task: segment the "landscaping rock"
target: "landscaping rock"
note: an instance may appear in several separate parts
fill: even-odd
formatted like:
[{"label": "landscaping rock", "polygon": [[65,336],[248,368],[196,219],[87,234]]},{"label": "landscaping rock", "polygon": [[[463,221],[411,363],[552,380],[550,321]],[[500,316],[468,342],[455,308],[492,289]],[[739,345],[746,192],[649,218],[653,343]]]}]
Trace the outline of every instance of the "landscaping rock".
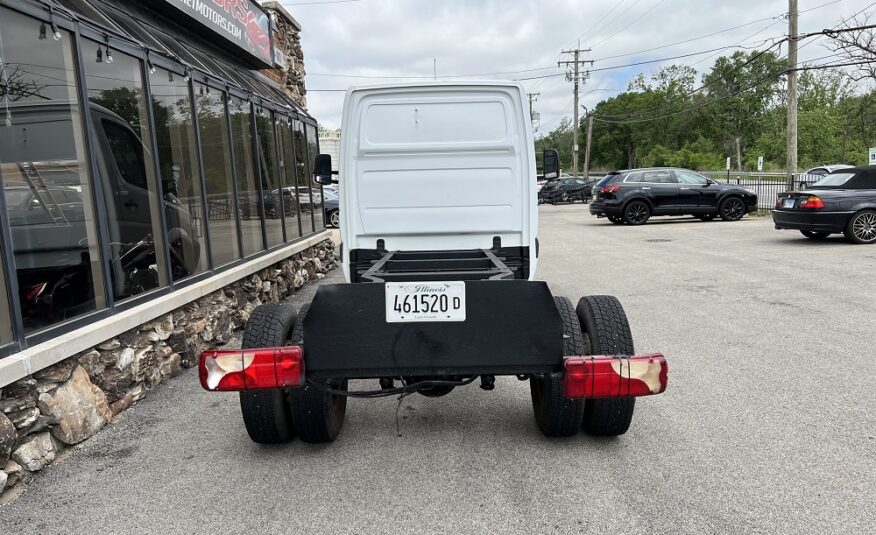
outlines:
[{"label": "landscaping rock", "polygon": [[18,438],[16,429],[12,421],[3,414],[0,414],[0,465],[3,465],[9,459],[12,449]]},{"label": "landscaping rock", "polygon": [[54,417],[59,421],[59,425],[52,429],[52,435],[63,443],[71,445],[82,441],[91,436],[103,427],[111,419],[112,414],[103,391],[92,383],[83,368],[77,365],[69,380],[52,394],[42,394],[39,398],[39,406],[41,411],[48,416]]},{"label": "landscaping rock", "polygon": [[9,460],[3,469],[3,473],[8,477],[6,484],[7,488],[16,485],[20,481],[22,477],[22,473],[23,469],[18,463],[12,460]]},{"label": "landscaping rock", "polygon": [[10,413],[7,416],[16,428],[19,429],[27,427],[34,423],[40,414],[40,410],[36,407]]},{"label": "landscaping rock", "polygon": [[47,465],[54,461],[56,452],[54,443],[49,432],[44,432],[34,436],[34,437],[22,444],[13,452],[12,456],[13,460],[31,472],[39,471]]}]

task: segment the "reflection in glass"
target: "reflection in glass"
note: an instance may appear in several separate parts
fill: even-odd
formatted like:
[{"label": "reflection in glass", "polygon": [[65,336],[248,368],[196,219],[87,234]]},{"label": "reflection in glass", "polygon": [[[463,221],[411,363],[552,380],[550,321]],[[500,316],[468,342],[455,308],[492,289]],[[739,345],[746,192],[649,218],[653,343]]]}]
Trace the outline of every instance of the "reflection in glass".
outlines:
[{"label": "reflection in glass", "polygon": [[[85,39],[82,52],[86,73],[86,80],[96,135],[95,146],[103,186],[111,255],[110,268],[115,299],[123,299],[168,284],[159,209],[164,209],[169,221],[175,221],[187,234],[192,235],[191,219],[184,209],[167,198],[160,202],[158,188],[151,150],[151,140],[140,61],[116,50],[112,62],[104,61],[103,45]],[[182,272],[188,269],[178,259],[186,256],[178,249],[173,256],[173,272]]]},{"label": "reflection in glass", "polygon": [[301,228],[296,190],[297,183],[294,151],[291,124],[285,121],[281,121],[277,129],[282,148],[280,161],[283,172],[284,187],[282,188],[287,242],[301,236]]},{"label": "reflection in glass", "polygon": [[8,297],[4,275],[2,269],[0,269],[0,345],[8,343],[12,341],[12,329]]},{"label": "reflection in glass", "polygon": [[208,90],[206,86],[199,83],[195,85],[205,182],[207,195],[207,218],[210,232],[212,259],[215,268],[240,258],[241,254],[237,231],[237,210],[235,206],[230,141],[226,117],[226,94],[215,89]]},{"label": "reflection in glass", "polygon": [[312,198],[312,191],[310,187],[310,181],[307,177],[307,148],[305,139],[304,126],[303,122],[299,120],[295,120],[293,129],[297,183],[296,194],[301,212],[301,223],[303,234],[310,234],[315,228],[313,221]]},{"label": "reflection in glass", "polygon": [[321,230],[325,228],[322,185],[318,183],[314,180],[315,160],[319,153],[317,129],[314,125],[306,124],[306,136],[308,148],[308,157],[306,171],[309,184],[308,185],[312,188],[314,230]]},{"label": "reflection in glass", "polygon": [[268,110],[264,110],[256,115],[257,139],[259,149],[258,153],[261,179],[261,192],[264,205],[266,234],[269,248],[281,244],[283,240],[282,211],[280,182],[279,178],[274,127],[271,114]]},{"label": "reflection in glass", "polygon": [[168,239],[173,262],[172,279],[177,280],[206,271],[208,267],[202,206],[202,189],[197,157],[197,147],[193,125],[191,100],[187,82],[180,76],[160,68],[150,75],[152,103],[162,186],[166,202],[178,206],[177,210],[167,210]]},{"label": "reflection in glass", "polygon": [[235,97],[231,97],[229,103],[232,127],[232,141],[235,159],[239,209],[241,222],[244,256],[248,256],[265,249],[262,233],[262,214],[254,162],[252,135],[252,114],[250,104]]},{"label": "reflection in glass", "polygon": [[[40,22],[0,6],[0,43],[3,47],[0,68],[0,174],[12,237],[16,275],[25,331],[29,333],[56,323],[105,306],[99,251],[92,200],[91,179],[86,166],[82,113],[77,94],[72,35],[62,30],[60,40],[40,39]],[[7,308],[0,316],[0,341],[9,341],[8,312]]]}]

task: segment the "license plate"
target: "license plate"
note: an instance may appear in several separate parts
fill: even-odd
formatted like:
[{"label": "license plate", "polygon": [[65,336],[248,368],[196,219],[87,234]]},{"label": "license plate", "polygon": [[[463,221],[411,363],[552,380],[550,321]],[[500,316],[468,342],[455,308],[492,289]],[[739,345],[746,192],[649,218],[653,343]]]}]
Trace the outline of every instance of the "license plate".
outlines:
[{"label": "license plate", "polygon": [[795,206],[795,202],[796,202],[794,198],[786,198],[783,202],[782,208],[792,208]]},{"label": "license plate", "polygon": [[385,283],[386,313],[386,319],[387,323],[410,322],[460,322],[466,320],[465,283],[461,281],[453,282],[413,282]]}]

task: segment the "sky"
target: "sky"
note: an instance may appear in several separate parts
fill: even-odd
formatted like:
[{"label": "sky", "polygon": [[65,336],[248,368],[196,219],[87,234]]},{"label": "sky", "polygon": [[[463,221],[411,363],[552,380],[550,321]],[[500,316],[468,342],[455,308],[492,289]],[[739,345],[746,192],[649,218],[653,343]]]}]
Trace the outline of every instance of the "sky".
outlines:
[{"label": "sky", "polygon": [[[626,89],[637,73],[649,74],[671,63],[691,65],[701,74],[709,70],[717,57],[739,50],[763,49],[788,33],[787,0],[283,0],[284,7],[302,24],[301,38],[305,62],[308,109],[325,128],[339,128],[345,88],[350,86],[432,78],[435,70],[441,80],[520,79],[527,91],[540,93],[533,107],[540,116],[536,135],[547,134],[573,113],[572,84],[564,79],[565,68],[557,68],[557,60],[572,59],[560,51],[578,46],[592,50],[583,56],[593,60],[592,71],[582,90],[581,105],[589,107]],[[876,14],[876,3],[872,0],[799,0],[799,32],[804,33],[831,27],[860,12]],[[815,61],[831,53],[819,38],[801,41],[800,61]],[[692,54],[688,57],[636,66],[624,65]],[[788,54],[784,44],[778,51]]]}]

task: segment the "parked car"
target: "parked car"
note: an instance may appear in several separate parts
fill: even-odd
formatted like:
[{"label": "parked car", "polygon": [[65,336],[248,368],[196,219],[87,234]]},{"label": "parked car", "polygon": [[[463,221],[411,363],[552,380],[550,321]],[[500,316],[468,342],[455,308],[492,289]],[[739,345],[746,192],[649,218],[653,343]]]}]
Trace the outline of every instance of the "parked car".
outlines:
[{"label": "parked car", "polygon": [[599,217],[607,217],[612,223],[638,225],[646,223],[651,216],[674,215],[693,215],[707,222],[719,216],[726,221],[736,221],[748,213],[757,210],[757,194],[741,186],[718,183],[690,170],[677,168],[646,168],[619,171],[611,173],[598,182],[593,189],[590,213]]},{"label": "parked car", "polygon": [[809,187],[813,184],[819,181],[832,172],[843,169],[848,169],[854,167],[854,166],[847,164],[833,164],[831,165],[824,165],[807,170],[806,172],[799,175],[797,182],[800,189],[805,189]]},{"label": "parked car", "polygon": [[339,197],[328,190],[324,190],[324,206],[325,220],[330,227],[339,228]]},{"label": "parked car", "polygon": [[578,200],[585,202],[589,202],[592,187],[596,182],[595,180],[587,181],[581,178],[575,177],[563,177],[547,182],[542,188],[538,190],[538,200],[540,204],[545,203],[555,204],[560,203],[572,203]]},{"label": "parked car", "polygon": [[798,230],[806,237],[812,239],[823,239],[834,233],[843,233],[848,241],[859,244],[876,243],[876,166],[863,166],[836,170],[803,192],[785,192],[778,195],[776,206],[772,213],[776,229],[791,229]]}]

